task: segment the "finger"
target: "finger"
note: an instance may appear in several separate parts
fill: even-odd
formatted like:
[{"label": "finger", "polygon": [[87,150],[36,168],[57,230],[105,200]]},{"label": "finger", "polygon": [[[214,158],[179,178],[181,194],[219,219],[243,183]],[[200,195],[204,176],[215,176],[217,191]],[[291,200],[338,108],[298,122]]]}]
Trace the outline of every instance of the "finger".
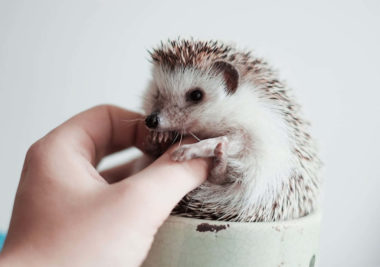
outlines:
[{"label": "finger", "polygon": [[61,180],[70,182],[79,180],[88,181],[88,179],[81,179],[90,177],[100,181],[105,182],[94,168],[103,156],[118,150],[132,146],[141,148],[146,136],[147,131],[143,123],[142,115],[113,106],[104,105],[95,107],[81,113],[70,119],[49,133],[37,142],[29,149],[24,163],[23,176],[27,176],[32,172],[38,177],[53,177]]},{"label": "finger", "polygon": [[[118,185],[127,189],[125,193],[127,201],[126,205],[130,205],[129,210],[135,210],[135,216],[142,219],[142,224],[152,224],[159,227],[167,217],[178,202],[189,192],[197,187],[205,181],[208,175],[209,169],[211,162],[211,158],[200,158],[182,162],[175,162],[170,159],[170,153],[179,145],[175,145],[155,162],[137,174],[119,183]],[[137,202],[139,205],[135,207]]]},{"label": "finger", "polygon": [[[146,154],[142,155],[142,156],[131,161],[111,168],[100,172],[100,175],[110,184],[118,182],[142,170],[153,162],[156,159]],[[188,137],[183,140],[183,144],[193,143],[197,140],[191,137]],[[171,146],[171,151],[179,146],[176,144]]]},{"label": "finger", "polygon": [[143,155],[143,156],[137,158],[131,161],[111,168],[100,172],[101,177],[102,177],[110,184],[112,184],[120,181],[134,174],[135,174],[143,169],[153,162],[154,160],[153,158],[147,155]]},{"label": "finger", "polygon": [[134,146],[141,148],[144,139],[147,133],[146,127],[144,125],[142,115],[110,105],[104,105],[92,108],[77,115],[67,121],[47,135],[51,138],[55,138],[57,142],[64,146],[72,148],[83,156],[94,165],[98,163],[100,159],[106,155],[122,149]]}]

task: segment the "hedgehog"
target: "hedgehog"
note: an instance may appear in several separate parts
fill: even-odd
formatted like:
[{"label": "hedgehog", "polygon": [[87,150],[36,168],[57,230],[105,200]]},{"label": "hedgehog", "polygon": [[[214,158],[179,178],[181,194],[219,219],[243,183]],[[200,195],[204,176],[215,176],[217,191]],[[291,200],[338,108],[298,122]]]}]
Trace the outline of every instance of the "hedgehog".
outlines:
[{"label": "hedgehog", "polygon": [[[220,41],[204,41],[181,38],[164,42],[150,51],[152,67],[152,78],[144,94],[143,108],[146,116],[145,123],[151,133],[147,143],[151,154],[160,155],[166,144],[179,143],[171,155],[173,161],[183,161],[195,158],[210,157],[213,164],[206,182],[186,195],[173,210],[172,215],[202,219],[242,222],[263,222],[289,220],[304,216],[312,212],[317,208],[321,181],[319,173],[321,166],[314,140],[311,136],[309,123],[303,118],[300,107],[292,95],[290,90],[266,61],[256,56],[251,51],[240,50],[231,44],[226,44]],[[198,142],[191,144],[180,144],[183,136],[193,136]]]}]

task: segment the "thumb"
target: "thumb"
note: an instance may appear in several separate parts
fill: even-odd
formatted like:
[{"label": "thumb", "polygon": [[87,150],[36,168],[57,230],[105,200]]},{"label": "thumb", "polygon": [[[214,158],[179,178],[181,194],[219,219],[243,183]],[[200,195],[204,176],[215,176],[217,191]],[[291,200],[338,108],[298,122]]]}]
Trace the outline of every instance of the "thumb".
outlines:
[{"label": "thumb", "polygon": [[211,158],[202,158],[194,159],[182,162],[176,162],[170,159],[170,155],[173,150],[173,146],[151,165],[140,172],[119,183],[119,186],[127,187],[126,197],[128,198],[128,202],[132,205],[133,202],[138,203],[140,212],[134,215],[140,217],[146,223],[153,224],[158,228],[169,215],[172,210],[175,206],[186,194],[200,185],[206,180],[211,162]]}]

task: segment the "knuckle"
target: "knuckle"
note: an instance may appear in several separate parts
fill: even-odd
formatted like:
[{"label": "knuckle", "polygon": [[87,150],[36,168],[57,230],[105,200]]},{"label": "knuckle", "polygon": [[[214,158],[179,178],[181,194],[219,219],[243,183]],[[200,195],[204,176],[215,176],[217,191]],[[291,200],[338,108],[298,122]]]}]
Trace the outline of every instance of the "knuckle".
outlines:
[{"label": "knuckle", "polygon": [[33,159],[33,160],[36,159],[40,158],[43,156],[43,152],[44,148],[43,140],[38,140],[30,146],[26,154],[26,159],[28,162]]},{"label": "knuckle", "polygon": [[29,171],[36,172],[40,172],[43,168],[46,157],[45,154],[45,146],[42,140],[40,140],[31,145],[27,152],[25,158],[22,173],[24,175],[31,172]]},{"label": "knuckle", "polygon": [[50,159],[52,153],[56,148],[58,143],[56,139],[55,134],[53,131],[46,136],[40,139],[31,145],[28,150],[25,157],[25,165],[29,166],[32,165],[37,168],[40,166],[45,166],[46,164]]},{"label": "knuckle", "polygon": [[103,104],[95,106],[92,108],[91,109],[95,111],[99,111],[110,112],[111,110],[116,108],[116,106],[115,105],[107,104]]}]

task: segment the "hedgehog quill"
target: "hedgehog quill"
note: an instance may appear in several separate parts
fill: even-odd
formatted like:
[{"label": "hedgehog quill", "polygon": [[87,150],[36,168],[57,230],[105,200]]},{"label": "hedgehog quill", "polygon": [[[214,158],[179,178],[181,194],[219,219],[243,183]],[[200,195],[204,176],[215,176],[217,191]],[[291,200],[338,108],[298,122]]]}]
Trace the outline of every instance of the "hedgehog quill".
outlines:
[{"label": "hedgehog quill", "polygon": [[145,93],[144,106],[147,127],[151,130],[151,137],[148,142],[153,154],[159,154],[163,143],[173,143],[184,136],[192,136],[197,139],[198,143],[181,145],[172,153],[171,158],[175,161],[183,161],[201,157],[213,157],[213,166],[206,182],[183,198],[172,214],[195,218],[243,222],[276,221],[299,218],[312,212],[317,206],[321,180],[319,174],[321,164],[312,138],[309,132],[309,124],[302,116],[300,108],[290,91],[266,62],[249,52],[239,50],[233,46],[217,41],[202,41],[177,39],[163,43],[157,48],[151,51],[152,63],[152,79]]}]

